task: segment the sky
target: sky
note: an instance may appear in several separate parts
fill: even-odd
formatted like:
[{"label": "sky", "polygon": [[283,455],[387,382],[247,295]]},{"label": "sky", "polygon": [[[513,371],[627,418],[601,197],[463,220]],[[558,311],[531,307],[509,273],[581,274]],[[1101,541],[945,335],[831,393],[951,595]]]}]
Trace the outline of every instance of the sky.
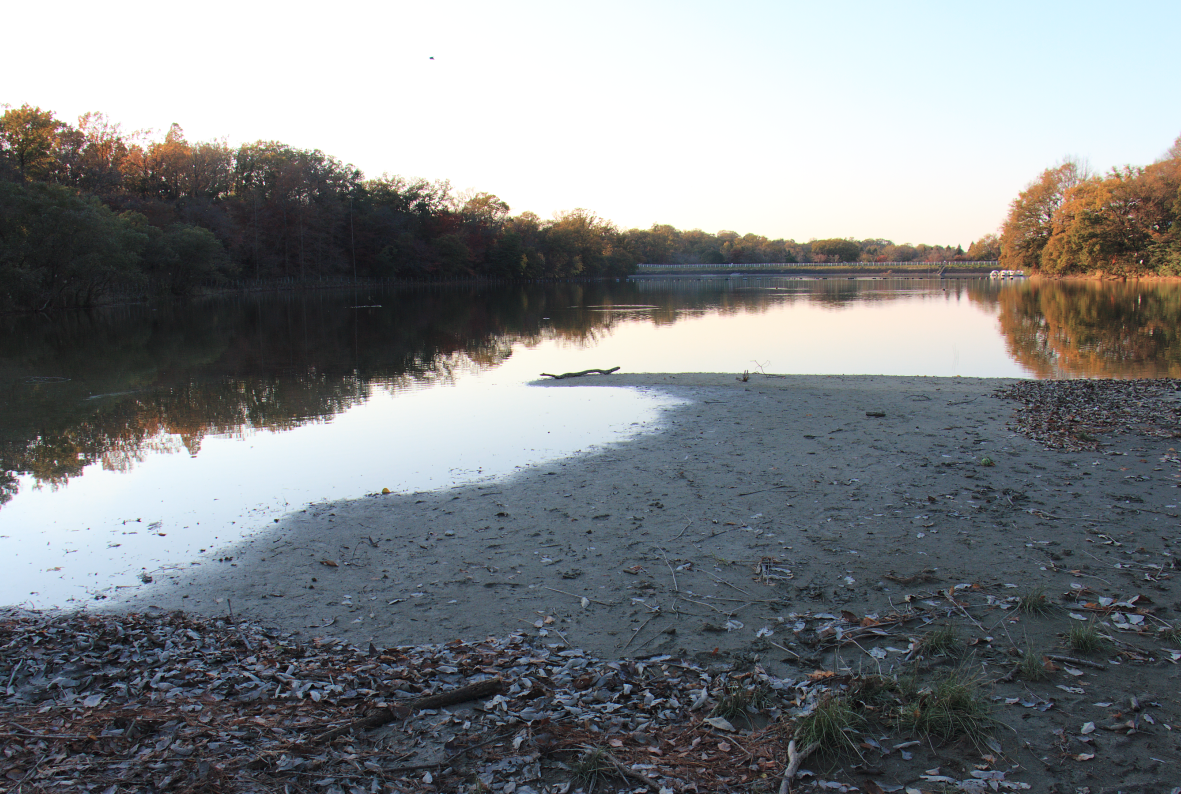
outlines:
[{"label": "sky", "polygon": [[731,230],[804,241],[835,236],[963,246],[1000,227],[1012,198],[1044,169],[1071,155],[1100,170],[1155,161],[1181,133],[1181,104],[1175,96],[1181,2],[712,2],[510,2],[457,0],[313,3],[207,2],[199,4],[65,0],[47,8],[26,2],[5,10],[5,66],[0,72],[0,104],[41,106],[72,122],[85,110],[103,111],[127,130],[152,129],[159,138],[176,121],[191,141],[225,138],[231,145],[263,139],[326,152],[375,176],[386,173],[449,180],[454,188],[495,192],[517,213],[528,209],[544,217],[582,206],[626,229],[665,223],[684,229]]}]

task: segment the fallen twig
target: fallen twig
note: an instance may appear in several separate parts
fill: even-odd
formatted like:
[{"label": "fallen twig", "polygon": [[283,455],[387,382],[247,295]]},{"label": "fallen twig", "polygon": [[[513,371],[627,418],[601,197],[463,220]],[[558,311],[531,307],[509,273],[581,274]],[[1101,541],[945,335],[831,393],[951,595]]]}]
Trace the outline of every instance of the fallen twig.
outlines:
[{"label": "fallen twig", "polygon": [[792,787],[792,782],[798,772],[803,761],[819,747],[819,742],[814,742],[797,752],[795,740],[791,739],[788,746],[789,762],[784,774],[782,783],[779,789],[779,794],[790,794]]},{"label": "fallen twig", "polygon": [[1098,670],[1107,670],[1106,665],[1088,660],[1063,655],[1049,654],[1043,654],[1044,657],[1051,660],[1064,663],[1087,667]]},{"label": "fallen twig", "polygon": [[800,654],[793,651],[778,643],[768,640],[768,642],[770,645],[790,654],[797,659],[801,658]]},{"label": "fallen twig", "polygon": [[674,586],[674,590],[678,593],[680,592],[674,570],[663,549],[657,549],[660,551],[661,555],[670,571]]},{"label": "fallen twig", "polygon": [[627,648],[649,623],[661,614],[658,608],[641,626],[637,628],[631,637],[621,650],[626,650]]},{"label": "fallen twig", "polygon": [[603,756],[609,761],[619,774],[625,778],[641,783],[646,786],[649,790],[656,791],[660,790],[660,785],[646,776],[634,770],[628,768],[622,763],[609,753]]},{"label": "fallen twig", "polygon": [[482,698],[499,693],[503,689],[504,683],[503,678],[495,677],[452,690],[416,699],[408,703],[376,710],[366,716],[325,732],[313,738],[312,743],[329,741],[355,729],[369,729],[381,726],[400,718],[409,712],[425,709],[434,709]]},{"label": "fallen twig", "polygon": [[581,598],[585,598],[592,603],[594,603],[609,607],[618,605],[616,603],[604,602],[593,599],[586,596],[582,596],[566,591],[542,585],[543,589],[545,589],[562,594],[581,599]]},{"label": "fallen twig", "polygon": [[595,374],[608,375],[613,373],[621,368],[617,366],[609,369],[588,369],[576,372],[572,372],[560,374],[540,373],[541,377],[549,377],[558,380],[584,376],[590,374]]},{"label": "fallen twig", "polygon": [[739,497],[747,496],[765,492],[785,488],[789,488],[790,486],[785,484],[781,484],[766,488],[738,494]]}]

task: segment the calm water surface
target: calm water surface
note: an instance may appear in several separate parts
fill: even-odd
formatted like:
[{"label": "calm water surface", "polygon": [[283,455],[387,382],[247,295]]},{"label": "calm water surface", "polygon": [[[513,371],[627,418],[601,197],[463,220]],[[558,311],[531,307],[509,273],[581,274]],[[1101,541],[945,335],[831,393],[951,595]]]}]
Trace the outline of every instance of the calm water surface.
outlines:
[{"label": "calm water surface", "polygon": [[487,289],[415,289],[228,298],[184,305],[140,306],[56,317],[0,318],[0,549],[8,561],[0,602],[41,607],[110,596],[150,574],[207,560],[229,544],[309,502],[356,497],[382,490],[417,491],[503,475],[658,429],[662,413],[677,402],[653,390],[527,387],[540,373],[617,366],[632,372],[696,371],[1016,377],[1177,377],[1181,370],[1181,286],[1001,283],[987,281],[728,279],[711,278]]}]

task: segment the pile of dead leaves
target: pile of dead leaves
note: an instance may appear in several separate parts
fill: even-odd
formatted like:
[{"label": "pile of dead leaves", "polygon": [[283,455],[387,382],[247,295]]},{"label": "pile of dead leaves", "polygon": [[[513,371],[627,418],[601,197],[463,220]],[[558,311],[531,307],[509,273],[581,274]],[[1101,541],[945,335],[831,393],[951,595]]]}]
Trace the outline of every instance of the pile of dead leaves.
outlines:
[{"label": "pile of dead leaves", "polygon": [[1020,381],[997,390],[993,396],[1018,401],[1021,405],[1011,426],[1014,430],[1052,449],[1077,450],[1095,450],[1105,436],[1132,433],[1161,438],[1181,437],[1181,379],[1104,380],[1062,380]]}]

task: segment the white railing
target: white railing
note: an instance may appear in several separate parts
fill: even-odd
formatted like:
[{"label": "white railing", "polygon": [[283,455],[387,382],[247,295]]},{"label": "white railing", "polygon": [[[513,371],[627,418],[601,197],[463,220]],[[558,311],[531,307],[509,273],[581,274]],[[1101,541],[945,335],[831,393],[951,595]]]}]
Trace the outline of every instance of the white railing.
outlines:
[{"label": "white railing", "polygon": [[701,269],[721,271],[741,269],[745,270],[756,269],[808,269],[831,268],[872,268],[877,269],[897,267],[911,269],[937,269],[942,267],[963,266],[978,268],[988,268],[996,266],[999,262],[995,261],[948,261],[928,262],[914,261],[827,263],[810,262],[806,263],[739,263],[717,264],[655,264],[643,263],[636,266],[640,270],[670,270]]}]

